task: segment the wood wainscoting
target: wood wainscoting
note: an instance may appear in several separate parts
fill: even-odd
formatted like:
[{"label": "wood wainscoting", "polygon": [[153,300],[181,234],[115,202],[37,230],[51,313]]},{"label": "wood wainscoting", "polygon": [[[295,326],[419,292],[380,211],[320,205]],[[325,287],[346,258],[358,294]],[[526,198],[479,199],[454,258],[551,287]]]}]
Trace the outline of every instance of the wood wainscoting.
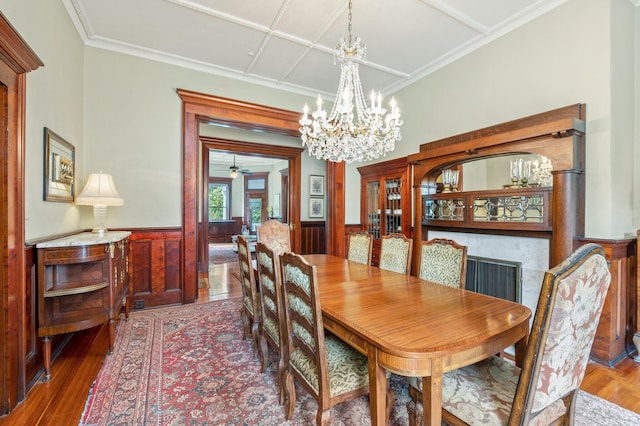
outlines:
[{"label": "wood wainscoting", "polygon": [[161,229],[133,229],[130,238],[130,263],[129,267],[130,305],[133,309],[139,309],[158,306],[183,303],[182,275],[181,264],[182,242],[182,230],[178,228],[163,228]]},{"label": "wood wainscoting", "polygon": [[611,281],[591,351],[591,359],[611,367],[616,364],[622,359],[636,350],[631,339],[636,330],[636,312],[637,306],[636,287],[636,258],[637,246],[635,238],[615,240],[586,238],[580,240],[580,244],[595,243],[600,245],[604,248],[607,259],[610,263]]},{"label": "wood wainscoting", "polygon": [[301,223],[301,254],[326,254],[326,233],[325,231],[326,225],[324,221],[306,221]]}]

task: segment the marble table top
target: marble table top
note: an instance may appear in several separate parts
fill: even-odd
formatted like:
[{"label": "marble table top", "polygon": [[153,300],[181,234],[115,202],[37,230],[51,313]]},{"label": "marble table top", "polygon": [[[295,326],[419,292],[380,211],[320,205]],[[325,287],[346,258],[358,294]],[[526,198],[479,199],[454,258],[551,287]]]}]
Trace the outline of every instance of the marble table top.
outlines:
[{"label": "marble table top", "polygon": [[118,242],[130,236],[132,232],[128,231],[110,231],[103,235],[99,235],[98,233],[88,232],[80,233],[57,239],[41,242],[36,244],[36,248],[68,247],[71,246],[97,245],[101,244]]}]

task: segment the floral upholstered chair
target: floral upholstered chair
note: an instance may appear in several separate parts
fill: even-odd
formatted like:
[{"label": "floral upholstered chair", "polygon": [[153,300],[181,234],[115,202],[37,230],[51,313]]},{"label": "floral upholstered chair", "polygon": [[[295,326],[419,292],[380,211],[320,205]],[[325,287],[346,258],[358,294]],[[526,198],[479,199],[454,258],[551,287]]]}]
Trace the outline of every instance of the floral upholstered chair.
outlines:
[{"label": "floral upholstered chair", "polygon": [[413,245],[413,240],[404,236],[403,234],[389,234],[381,237],[381,243],[379,267],[383,269],[405,274],[409,274],[411,266],[411,257]]},{"label": "floral upholstered chair", "polygon": [[[610,274],[603,249],[595,244],[585,244],[557,266],[546,272],[525,354],[522,370],[504,359],[494,356],[475,364],[446,373],[443,378],[443,419],[449,424],[494,425],[546,425],[554,423],[573,424],[577,392],[584,377],[592,344],[610,282]],[[409,401],[409,410],[421,414],[422,407]]]},{"label": "floral upholstered chair", "polygon": [[284,324],[284,315],[282,307],[282,289],[279,260],[278,256],[262,242],[257,242],[256,247],[256,253],[259,288],[260,292],[262,320],[259,335],[259,348],[262,358],[262,372],[266,371],[269,359],[268,345],[274,350],[278,358],[278,374],[280,386],[280,403],[284,404],[284,396],[283,375],[284,371],[283,344],[284,334],[283,330]]},{"label": "floral upholstered chair", "polygon": [[241,317],[243,325],[243,340],[251,335],[253,339],[256,349],[259,343],[260,311],[261,302],[255,281],[254,270],[252,266],[252,262],[249,242],[243,236],[239,235],[237,239],[238,245],[238,251],[243,303],[241,311]]},{"label": "floral upholstered chair", "polygon": [[467,250],[466,246],[457,244],[455,241],[447,239],[433,239],[428,241],[422,241],[418,277],[425,280],[452,287],[459,288],[464,288],[466,278]]},{"label": "floral upholstered chair", "polygon": [[[296,397],[294,379],[318,402],[317,425],[330,425],[331,406],[369,393],[369,378],[367,357],[361,354],[336,336],[324,332],[320,302],[316,285],[317,279],[315,267],[307,263],[303,257],[292,253],[286,253],[280,256],[287,343],[285,376],[286,410],[286,417],[289,421],[293,415]],[[392,392],[386,396],[393,402]]]},{"label": "floral upholstered chair", "polygon": [[371,265],[372,255],[372,248],[373,240],[372,235],[366,232],[360,232],[356,233],[350,233],[349,238],[347,256],[348,260],[367,265]]},{"label": "floral upholstered chair", "polygon": [[257,241],[263,243],[274,252],[275,256],[291,250],[290,234],[289,225],[274,219],[271,219],[257,227]]}]

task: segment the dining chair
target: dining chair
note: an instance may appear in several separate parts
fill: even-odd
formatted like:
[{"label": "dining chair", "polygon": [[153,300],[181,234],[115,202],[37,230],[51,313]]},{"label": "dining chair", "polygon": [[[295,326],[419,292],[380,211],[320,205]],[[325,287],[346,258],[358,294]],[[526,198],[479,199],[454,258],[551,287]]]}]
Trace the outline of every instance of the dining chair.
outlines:
[{"label": "dining chair", "polygon": [[277,255],[287,252],[291,250],[290,233],[289,225],[274,219],[270,219],[257,227],[256,233],[258,242],[262,242],[273,251]]},{"label": "dining chair", "polygon": [[244,236],[240,235],[237,238],[240,273],[243,302],[241,312],[241,317],[243,325],[243,340],[251,335],[253,339],[256,350],[259,344],[260,310],[260,296],[256,285],[249,241]]},{"label": "dining chair", "polygon": [[403,234],[393,233],[394,234],[383,235],[381,238],[381,242],[379,268],[405,274],[410,274],[413,240],[404,236]]},{"label": "dining chair", "polygon": [[367,232],[358,232],[349,234],[347,257],[348,260],[367,265],[371,265],[373,240],[372,235]]},{"label": "dining chair", "polygon": [[437,238],[421,242],[421,250],[419,262],[419,270],[418,277],[425,280],[452,287],[459,288],[464,288],[466,279],[467,247],[449,239],[441,239]]},{"label": "dining chair", "polygon": [[282,305],[282,289],[279,260],[278,256],[262,242],[257,242],[256,247],[256,255],[262,319],[259,332],[259,348],[262,359],[262,372],[265,372],[269,361],[269,346],[277,353],[278,367],[278,374],[280,389],[280,404],[284,404],[284,395],[283,376],[284,370],[283,347],[284,321]]},{"label": "dining chair", "polygon": [[[500,356],[494,356],[472,365],[445,373],[443,377],[443,419],[450,424],[488,425],[573,424],[577,394],[585,374],[591,348],[610,282],[610,273],[602,246],[586,243],[558,265],[545,273],[533,323],[521,369]],[[411,420],[421,421],[422,403],[410,401],[408,405]]]},{"label": "dining chair", "polygon": [[[286,253],[280,256],[282,277],[286,343],[285,393],[287,402],[286,411],[287,421],[293,417],[296,397],[294,379],[317,401],[318,409],[316,420],[317,425],[329,425],[331,418],[331,407],[341,402],[354,399],[369,393],[368,359],[333,334],[324,332],[322,315],[318,293],[316,268],[305,261],[304,257],[291,253]],[[387,397],[388,401],[393,401],[393,392],[388,390]]]}]

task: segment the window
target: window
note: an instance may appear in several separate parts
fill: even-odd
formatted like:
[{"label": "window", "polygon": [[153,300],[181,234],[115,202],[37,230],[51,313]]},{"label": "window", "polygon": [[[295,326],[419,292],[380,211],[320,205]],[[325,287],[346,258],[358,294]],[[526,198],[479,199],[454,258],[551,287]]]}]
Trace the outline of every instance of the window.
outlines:
[{"label": "window", "polygon": [[210,179],[209,184],[208,199],[209,221],[226,220],[231,220],[231,186],[230,182],[225,182],[227,179]]}]

